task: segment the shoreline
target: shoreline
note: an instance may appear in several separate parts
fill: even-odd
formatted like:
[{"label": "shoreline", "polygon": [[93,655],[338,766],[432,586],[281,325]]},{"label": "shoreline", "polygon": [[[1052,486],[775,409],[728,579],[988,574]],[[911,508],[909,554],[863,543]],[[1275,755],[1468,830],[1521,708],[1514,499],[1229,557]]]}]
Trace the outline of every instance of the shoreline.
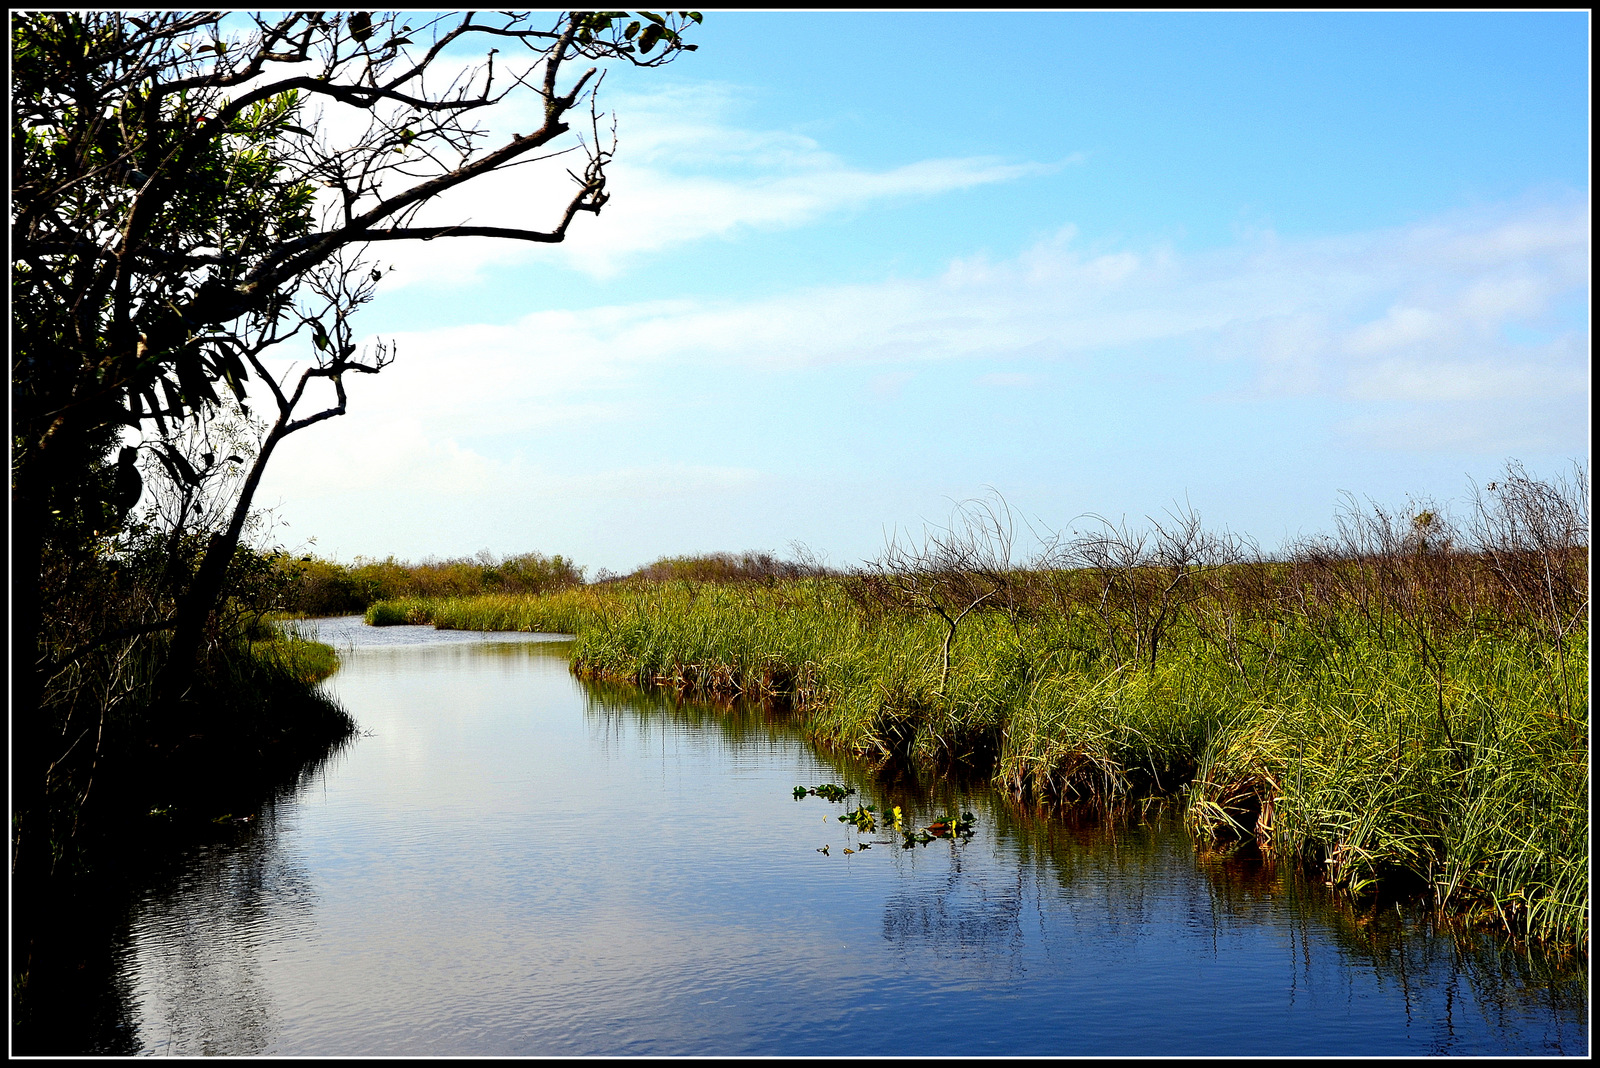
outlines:
[{"label": "shoreline", "polygon": [[[925,772],[976,771],[1020,803],[1056,809],[1157,796],[1179,800],[1197,837],[1295,863],[1359,903],[1382,895],[1421,898],[1440,912],[1548,945],[1587,953],[1587,696],[1587,633],[1571,634],[1556,651],[1478,628],[1419,644],[1396,626],[1341,643],[1292,620],[1273,620],[1277,644],[1231,663],[1224,647],[1176,628],[1163,655],[1148,663],[1117,662],[1096,645],[1095,621],[1065,613],[1028,619],[996,613],[965,620],[942,670],[943,626],[904,611],[869,619],[841,579],[800,579],[758,586],[660,582],[585,587],[548,594],[379,602],[367,619],[473,630],[534,630],[575,634],[571,669],[578,677],[666,689],[686,698],[767,702],[799,714],[798,726],[817,744],[880,764],[903,760]],[[1235,638],[1264,639],[1259,627]],[[1334,620],[1353,630],[1360,617]]]}]

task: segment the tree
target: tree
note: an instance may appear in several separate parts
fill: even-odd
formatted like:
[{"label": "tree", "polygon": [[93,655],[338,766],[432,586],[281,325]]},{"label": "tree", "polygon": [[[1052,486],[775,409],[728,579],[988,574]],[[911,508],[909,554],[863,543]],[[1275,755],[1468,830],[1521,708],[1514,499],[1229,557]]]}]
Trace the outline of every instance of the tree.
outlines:
[{"label": "tree", "polygon": [[[1148,516],[1149,530],[1130,530],[1125,521],[1115,525],[1103,515],[1087,516],[1101,527],[1059,542],[1045,555],[1051,566],[1062,570],[1081,569],[1093,576],[1099,588],[1098,611],[1106,631],[1106,642],[1113,655],[1138,663],[1148,654],[1150,671],[1155,671],[1162,639],[1178,621],[1184,609],[1195,602],[1203,591],[1200,582],[1206,574],[1244,559],[1244,541],[1233,534],[1205,532],[1199,514],[1187,505],[1169,511],[1167,523]],[[1126,655],[1118,633],[1128,638]]]},{"label": "tree", "polygon": [[[162,687],[181,696],[207,623],[218,603],[263,469],[281,438],[346,411],[346,374],[378,373],[393,357],[386,348],[359,352],[348,320],[382,278],[361,252],[374,242],[477,236],[546,243],[562,242],[577,214],[601,211],[615,142],[602,143],[595,93],[606,61],[656,67],[695,47],[681,36],[700,14],[597,12],[428,16],[398,12],[253,14],[89,11],[26,13],[12,19],[13,486],[14,874],[19,884],[50,869],[44,817],[55,739],[39,711],[46,683],[72,654],[43,639],[52,592],[42,590],[47,558],[95,556],[138,499],[134,447],[154,451],[178,480],[197,486],[203,477],[166,439],[218,409],[225,393],[243,407],[264,388],[277,410],[225,524],[215,532],[171,615],[144,628],[172,632]],[[481,225],[421,225],[418,213],[452,189],[498,170],[565,152],[581,153],[573,190],[546,231]],[[489,146],[476,117],[515,93],[537,97],[542,125]],[[310,364],[295,382],[273,380],[262,354],[296,340],[309,346]],[[337,112],[357,117],[359,132],[337,140],[319,120]],[[481,64],[447,76],[458,49],[490,44]],[[331,401],[305,415],[298,410],[314,388],[332,389]],[[587,103],[587,137],[569,121]],[[120,444],[131,434],[152,438],[138,447]],[[595,64],[569,75],[576,60]]]},{"label": "tree", "polygon": [[949,679],[951,649],[960,623],[971,613],[986,605],[1004,607],[1015,623],[1016,607],[1014,599],[1017,564],[1011,559],[1016,526],[1005,500],[995,493],[987,500],[967,500],[955,506],[949,526],[941,529],[925,528],[921,544],[892,535],[880,556],[869,563],[863,578],[869,580],[875,592],[897,607],[935,614],[946,626],[941,651],[940,694],[946,691]]}]

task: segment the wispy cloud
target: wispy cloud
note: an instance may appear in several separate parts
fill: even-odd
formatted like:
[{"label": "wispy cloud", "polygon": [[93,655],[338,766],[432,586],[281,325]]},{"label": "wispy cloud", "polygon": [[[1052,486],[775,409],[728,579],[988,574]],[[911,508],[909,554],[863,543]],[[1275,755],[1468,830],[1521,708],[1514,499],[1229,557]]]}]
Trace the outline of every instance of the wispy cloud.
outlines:
[{"label": "wispy cloud", "polygon": [[[935,278],[820,288],[741,303],[694,302],[604,309],[576,328],[602,349],[622,348],[630,361],[720,357],[791,367],[841,363],[894,363],[963,357],[1066,356],[1166,340],[1195,340],[1212,358],[1249,359],[1261,364],[1260,389],[1290,391],[1304,388],[1371,400],[1381,369],[1394,365],[1438,367],[1535,366],[1572,361],[1588,329],[1545,323],[1567,340],[1558,345],[1519,343],[1505,333],[1512,325],[1544,323],[1559,303],[1580,297],[1588,283],[1588,212],[1582,205],[1522,208],[1529,218],[1459,217],[1448,227],[1437,224],[1330,239],[1282,241],[1268,237],[1244,246],[1187,255],[1168,248],[1092,253],[1077,249],[1072,228],[1010,260],[957,260]],[[1539,242],[1501,240],[1509,232],[1542,235]],[[1283,372],[1294,363],[1301,364],[1301,378]],[[1552,388],[1565,391],[1571,383],[1552,379]],[[1460,388],[1440,382],[1441,396]]]},{"label": "wispy cloud", "polygon": [[[396,266],[395,285],[458,285],[481,278],[484,270],[552,258],[595,276],[612,276],[641,254],[704,239],[801,226],[837,212],[853,211],[882,202],[931,196],[1048,172],[1066,164],[1010,161],[988,156],[920,160],[879,171],[853,166],[801,133],[746,128],[736,122],[740,95],[725,85],[680,85],[652,95],[606,98],[617,117],[618,155],[608,171],[608,189],[613,198],[598,217],[579,217],[582,239],[554,247],[484,239],[439,240],[420,247],[388,247],[375,252]],[[549,230],[576,187],[566,170],[582,171],[580,153],[483,177],[429,205],[420,221],[440,225],[460,221]],[[510,110],[491,116],[498,136],[536,126],[533,118]]]},{"label": "wispy cloud", "polygon": [[[872,395],[892,400],[929,361],[967,360],[975,386],[1036,388],[1040,362],[1065,361],[1088,375],[1139,366],[1155,371],[1197,361],[1236,383],[1233,400],[1266,405],[1287,396],[1316,396],[1333,402],[1333,430],[1360,444],[1396,449],[1569,450],[1585,442],[1589,388],[1589,213],[1582,203],[1503,206],[1371,233],[1292,241],[1266,237],[1235,247],[1190,254],[1163,247],[1094,251],[1080,249],[1071,228],[1013,258],[956,260],[935,277],[813,289],[742,302],[683,300],[539,313],[505,325],[486,324],[396,335],[400,362],[360,386],[354,413],[319,433],[317,449],[284,457],[273,481],[324,488],[424,481],[450,493],[508,476],[461,442],[492,451],[491,439],[609,425],[625,436],[631,423],[663,404],[662,382],[704,383],[730,367],[815,376],[860,368]],[[327,466],[329,450],[350,462]]]}]

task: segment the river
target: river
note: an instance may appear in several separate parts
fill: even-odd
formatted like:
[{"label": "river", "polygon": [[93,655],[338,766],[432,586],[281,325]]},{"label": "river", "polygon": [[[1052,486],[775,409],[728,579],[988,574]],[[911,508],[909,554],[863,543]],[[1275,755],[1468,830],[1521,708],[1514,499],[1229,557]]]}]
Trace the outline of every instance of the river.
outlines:
[{"label": "river", "polygon": [[[1176,818],[1071,821],[1023,813],[987,789],[882,777],[814,750],[782,715],[751,708],[717,709],[576,681],[554,636],[484,635],[408,627],[369,629],[356,618],[317,621],[319,638],[341,648],[344,665],[326,684],[357,720],[362,734],[228,840],[194,848],[179,869],[133,902],[115,954],[121,1053],[308,1055],[1586,1055],[1588,1002],[1584,968],[1560,972],[1492,937],[1449,934],[1391,908],[1360,915],[1291,873],[1197,849]],[[904,847],[900,834],[860,831],[837,817],[865,802],[921,828],[947,812],[973,812],[973,836]],[[793,790],[827,782],[858,791],[842,804]]]}]

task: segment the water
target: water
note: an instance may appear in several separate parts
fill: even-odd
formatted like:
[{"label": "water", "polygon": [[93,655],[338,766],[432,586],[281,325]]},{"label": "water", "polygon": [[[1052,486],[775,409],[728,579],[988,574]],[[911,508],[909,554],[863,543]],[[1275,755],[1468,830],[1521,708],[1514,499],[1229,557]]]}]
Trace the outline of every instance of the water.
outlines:
[{"label": "water", "polygon": [[[196,848],[178,875],[149,889],[131,910],[115,966],[127,1051],[157,1054],[1086,1055],[1587,1054],[1587,990],[1581,969],[1552,981],[1544,964],[1492,939],[1449,936],[1391,912],[1360,917],[1288,875],[1198,851],[1174,820],[1073,825],[1020,813],[985,789],[878,781],[869,770],[819,756],[778,715],[683,706],[625,690],[585,688],[567,672],[564,644],[545,637],[366,628],[350,619],[320,622],[321,635],[344,650],[344,666],[328,683],[364,732],[295,794],[265,808],[236,840]],[[976,835],[964,844],[941,840],[910,850],[837,821],[864,798],[921,826],[957,805],[977,814]],[[830,782],[857,787],[847,805],[793,797],[793,787]]]}]

